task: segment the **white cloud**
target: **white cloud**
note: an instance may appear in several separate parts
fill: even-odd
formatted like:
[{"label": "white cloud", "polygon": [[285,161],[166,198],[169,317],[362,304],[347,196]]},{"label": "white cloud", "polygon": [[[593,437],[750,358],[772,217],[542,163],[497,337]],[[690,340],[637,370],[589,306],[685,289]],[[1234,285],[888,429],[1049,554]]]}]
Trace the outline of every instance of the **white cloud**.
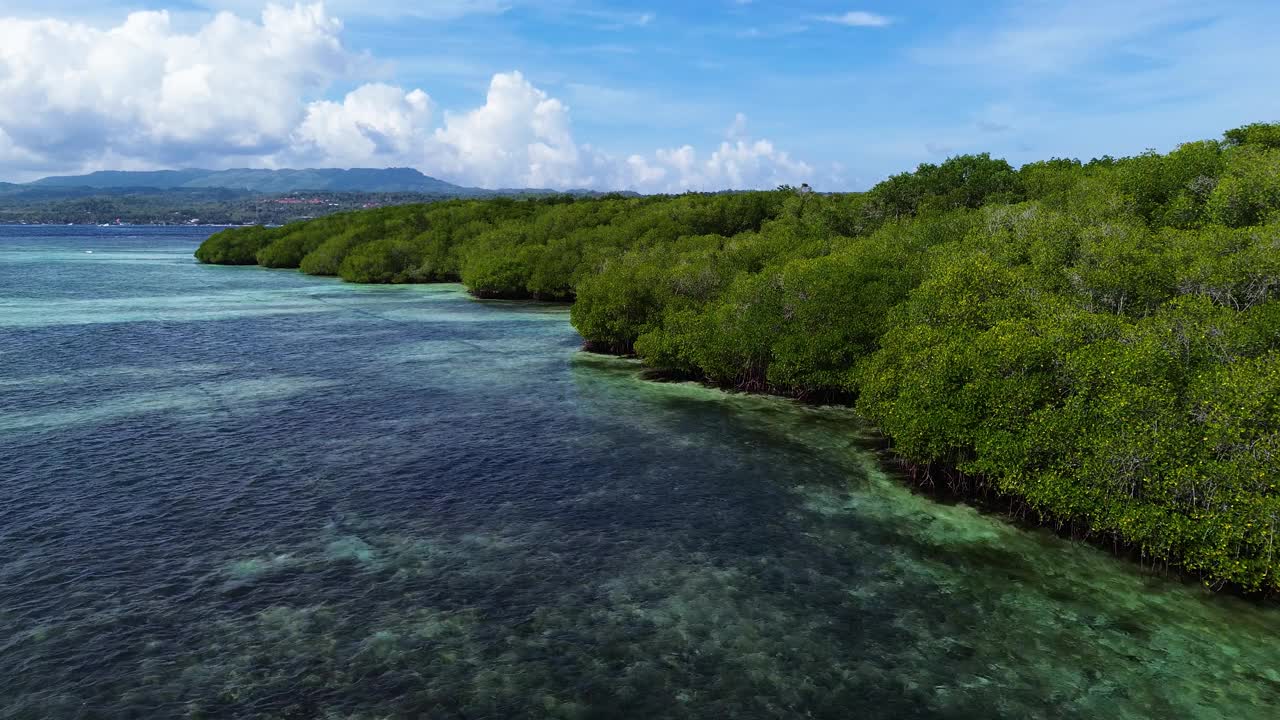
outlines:
[{"label": "white cloud", "polygon": [[627,165],[628,174],[621,179],[620,186],[645,190],[676,192],[687,189],[700,190],[767,188],[783,184],[796,184],[813,179],[814,169],[806,163],[794,159],[765,140],[738,139],[724,142],[704,160],[700,160],[698,152],[690,146],[655,151],[652,161],[639,156],[629,157]]},{"label": "white cloud", "polygon": [[726,139],[704,161],[691,145],[655,151],[651,161],[637,155],[627,159],[626,175],[617,184],[632,188],[676,192],[687,189],[699,190],[738,189],[772,187],[782,184],[797,184],[814,179],[814,168],[778,149],[768,140],[752,139],[748,131],[748,120],[745,114],[738,112],[724,133]]},{"label": "white cloud", "polygon": [[[425,94],[417,105],[413,100],[415,93],[385,86],[368,86],[352,93],[343,103],[314,102],[306,123],[308,142],[303,148],[291,148],[294,160],[313,165],[352,164],[360,158],[376,157],[383,164],[407,164],[456,182],[487,187],[582,188],[630,189],[652,192],[768,187],[809,180],[814,170],[766,140],[754,140],[746,134],[747,117],[738,113],[728,132],[728,139],[705,157],[689,145],[619,158],[574,141],[568,107],[530,83],[520,72],[499,73],[491,80],[483,106],[461,113],[445,113],[443,124],[430,132],[424,124],[430,113]],[[369,129],[395,141],[384,143],[392,152],[374,155]]]},{"label": "white cloud", "polygon": [[707,155],[689,146],[617,158],[574,140],[569,107],[516,72],[493,74],[482,105],[469,110],[440,112],[425,91],[375,82],[359,85],[339,99],[326,99],[328,87],[370,69],[375,63],[343,47],[341,23],[318,5],[269,6],[255,22],[224,11],[192,31],[180,31],[165,12],[138,12],[111,29],[53,20],[0,19],[0,176],[31,176],[96,169],[180,166],[411,166],[452,181],[487,187],[609,188],[663,191],[764,187],[807,180],[812,170],[765,140],[748,138],[745,116],[736,116],[725,141]]},{"label": "white cloud", "polygon": [[817,18],[824,22],[852,27],[885,27],[891,24],[892,20],[886,16],[864,11],[851,11],[838,15],[827,15]]},{"label": "white cloud", "polygon": [[[449,20],[470,15],[496,15],[504,13],[524,0],[422,0],[417,2],[401,0],[326,0],[326,7],[331,12],[346,18],[367,17],[386,19],[410,17],[434,20]],[[209,8],[232,11],[242,14],[252,14],[262,7],[262,0],[201,0],[200,4]]]},{"label": "white cloud", "polygon": [[443,126],[435,131],[426,148],[445,175],[460,177],[482,186],[565,187],[590,184],[591,178],[582,176],[580,152],[571,135],[567,106],[531,85],[519,72],[495,74],[490,84],[484,105],[469,112],[458,114],[447,113]]},{"label": "white cloud", "polygon": [[323,91],[331,79],[347,72],[358,60],[343,49],[339,39],[341,24],[318,6],[268,7],[256,24],[227,13],[219,14],[193,34],[176,32],[166,11],[131,13],[121,25],[107,30],[53,20],[0,19],[0,125],[10,141],[48,164],[69,163],[109,150],[125,155],[145,154],[161,164],[192,153],[261,153],[276,150],[300,120],[306,98]]},{"label": "white cloud", "polygon": [[342,165],[371,164],[380,159],[393,162],[411,153],[424,134],[429,131],[432,109],[430,98],[421,89],[406,93],[399,88],[383,84],[367,84],[347,94],[342,102],[316,101],[308,106],[306,116],[294,134],[289,154],[324,158],[330,164]]}]

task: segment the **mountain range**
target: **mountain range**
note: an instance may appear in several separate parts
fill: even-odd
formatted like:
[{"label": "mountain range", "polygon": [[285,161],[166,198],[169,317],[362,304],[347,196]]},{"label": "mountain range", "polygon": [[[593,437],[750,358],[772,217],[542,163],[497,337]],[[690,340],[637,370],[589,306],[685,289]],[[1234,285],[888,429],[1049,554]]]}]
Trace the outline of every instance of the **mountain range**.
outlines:
[{"label": "mountain range", "polygon": [[118,222],[129,224],[275,224],[363,208],[461,198],[524,197],[562,194],[589,196],[605,194],[593,190],[507,189],[493,190],[461,186],[425,175],[412,168],[367,169],[327,169],[244,169],[222,170],[190,169],[149,171],[101,171],[77,176],[55,176],[20,184],[0,182],[0,224],[19,223],[58,224],[96,224]]},{"label": "mountain range", "polygon": [[413,193],[449,196],[487,195],[485,190],[463,187],[428,176],[412,168],[396,168],[380,169],[357,168],[353,169],[236,169],[219,171],[198,169],[147,171],[102,171],[76,176],[54,176],[19,185],[0,183],[0,192],[27,189],[169,190],[224,189],[264,194],[276,194],[307,191],[330,192]]}]

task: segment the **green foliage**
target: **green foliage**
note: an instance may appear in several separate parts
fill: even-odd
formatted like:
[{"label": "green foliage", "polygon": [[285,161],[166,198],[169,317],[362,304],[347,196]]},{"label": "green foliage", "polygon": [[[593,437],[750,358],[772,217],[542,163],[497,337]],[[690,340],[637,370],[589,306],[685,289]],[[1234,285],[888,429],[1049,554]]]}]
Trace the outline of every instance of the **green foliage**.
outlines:
[{"label": "green foliage", "polygon": [[1207,295],[1216,303],[1240,311],[1246,311],[1280,295],[1280,221],[1266,226],[1230,230],[1214,226],[1197,233],[1181,233],[1167,239],[1168,245],[1177,247],[1176,269],[1180,293]]},{"label": "green foliage", "polygon": [[904,173],[892,177],[873,188],[871,195],[883,208],[887,217],[898,218],[912,215],[924,208],[931,210],[943,210],[959,208],[976,208],[988,201],[999,202],[1015,202],[1025,196],[1018,173],[1004,160],[992,159],[988,153],[977,155],[963,155],[950,158],[940,165],[921,164],[914,173]]},{"label": "green foliage", "polygon": [[304,256],[300,262],[299,267],[304,273],[315,275],[337,275],[348,254],[357,247],[374,239],[381,233],[381,224],[372,224],[366,227],[352,227],[329,237],[311,252]]},{"label": "green foliage", "polygon": [[1040,199],[1056,195],[1068,191],[1080,181],[1084,174],[1084,169],[1080,160],[1055,158],[1050,160],[1028,163],[1018,170],[1019,179],[1028,199]]},{"label": "green foliage", "polygon": [[1252,145],[1276,149],[1280,149],[1280,123],[1256,123],[1226,131],[1223,136],[1228,144],[1233,146]]},{"label": "green foliage", "polygon": [[1090,306],[1099,306],[1117,314],[1147,314],[1173,294],[1176,266],[1164,256],[1164,248],[1143,225],[1132,223],[1127,225],[1107,223],[1088,227],[1081,232],[1078,257],[1072,267],[1071,275],[1076,291],[1088,297]]},{"label": "green foliage", "polygon": [[665,267],[661,263],[652,261],[655,254],[636,251],[606,262],[597,274],[584,278],[578,287],[578,297],[571,310],[571,321],[593,349],[622,354],[631,352],[639,335],[650,328],[660,310]]},{"label": "green foliage", "polygon": [[502,238],[487,239],[481,246],[470,251],[463,263],[462,272],[462,281],[480,297],[518,297],[526,293],[532,268],[546,249],[541,245],[525,245]]},{"label": "green foliage", "polygon": [[1179,227],[1196,227],[1204,222],[1205,204],[1217,185],[1223,162],[1222,148],[1219,143],[1212,141],[1185,143],[1166,156],[1151,151],[1120,164],[1120,177],[1122,189],[1133,198],[1136,212],[1151,225],[1171,225]]},{"label": "green foliage", "polygon": [[253,226],[240,228],[231,228],[215,234],[209,238],[197,249],[195,256],[201,263],[231,265],[250,265],[257,264],[257,254],[264,248],[276,241],[281,235],[280,230]]},{"label": "green foliage", "polygon": [[1280,518],[1275,472],[1280,428],[1280,125],[1254,125],[1227,132],[1225,141],[1187,142],[1166,155],[1035,162],[1018,169],[986,155],[964,155],[892,177],[863,194],[825,195],[784,187],[768,192],[680,196],[463,200],[340,215],[277,229],[237,229],[215,235],[196,253],[201,261],[291,267],[359,282],[461,281],[480,297],[574,299],[570,318],[591,349],[636,355],[653,368],[740,389],[850,402],[885,431],[898,453],[928,475],[941,467],[961,485],[985,484],[1056,523],[1132,545],[1151,558],[1179,564],[1213,582],[1280,591],[1280,566],[1273,549]]},{"label": "green foliage", "polygon": [[1228,158],[1224,174],[1208,198],[1208,212],[1214,221],[1230,227],[1242,227],[1259,223],[1273,213],[1280,211],[1280,148],[1273,148],[1256,145],[1245,145],[1232,151]]},{"label": "green foliage", "polygon": [[298,268],[304,257],[318,248],[329,237],[338,232],[349,222],[349,216],[338,216],[312,222],[299,226],[287,226],[280,231],[280,237],[257,252],[257,263],[265,267],[280,268]]},{"label": "green foliage", "polygon": [[409,240],[402,237],[389,237],[355,246],[343,259],[338,269],[338,276],[350,282],[373,283],[399,283],[420,281],[412,272],[421,264],[421,252],[419,247]]}]

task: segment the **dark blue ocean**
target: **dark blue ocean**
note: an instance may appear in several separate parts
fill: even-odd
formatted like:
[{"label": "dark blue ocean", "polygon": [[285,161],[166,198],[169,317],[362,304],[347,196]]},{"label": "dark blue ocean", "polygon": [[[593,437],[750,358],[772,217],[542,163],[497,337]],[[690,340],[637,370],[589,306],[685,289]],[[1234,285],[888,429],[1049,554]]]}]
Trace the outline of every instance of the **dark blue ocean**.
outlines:
[{"label": "dark blue ocean", "polygon": [[197,265],[191,255],[209,228],[0,227],[0,718],[1213,718],[1262,719],[1280,716],[1280,612],[1159,576],[1099,551],[911,494],[880,465],[869,436],[849,412],[646,381],[633,363],[584,354],[563,306],[474,301],[457,286],[362,287],[287,271]]}]

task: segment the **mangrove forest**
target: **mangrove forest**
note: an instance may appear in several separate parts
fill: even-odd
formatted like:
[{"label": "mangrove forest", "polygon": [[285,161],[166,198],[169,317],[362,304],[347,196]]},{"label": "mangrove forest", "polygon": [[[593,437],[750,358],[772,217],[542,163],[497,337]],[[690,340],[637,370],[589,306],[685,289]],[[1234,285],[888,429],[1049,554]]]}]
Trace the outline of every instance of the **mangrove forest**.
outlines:
[{"label": "mangrove forest", "polygon": [[634,355],[659,372],[737,389],[849,404],[881,430],[918,482],[1007,501],[1013,512],[1201,577],[1207,585],[1270,594],[1280,589],[1280,476],[1280,124],[1256,124],[1228,131],[1221,140],[1187,142],[1170,152],[1084,161],[1056,158],[1015,168],[986,154],[958,156],[888,178],[865,193],[825,194],[802,188],[686,195],[462,199],[346,213],[279,227],[237,227],[210,237],[196,253],[200,262],[285,268],[362,283],[462,282],[476,297],[572,300],[571,320],[591,351]]}]

